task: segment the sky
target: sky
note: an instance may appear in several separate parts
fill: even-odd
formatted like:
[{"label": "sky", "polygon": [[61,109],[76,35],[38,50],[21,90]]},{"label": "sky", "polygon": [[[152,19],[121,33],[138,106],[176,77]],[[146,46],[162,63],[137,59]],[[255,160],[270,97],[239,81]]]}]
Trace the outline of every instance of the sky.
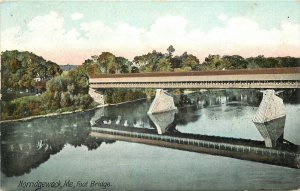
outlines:
[{"label": "sky", "polygon": [[246,57],[262,55],[269,56],[291,56],[300,57],[300,0],[274,1],[123,1],[5,1],[0,4],[0,27],[1,31],[0,45],[1,51],[10,50],[29,51],[59,64],[73,64],[80,65],[87,59],[94,55],[99,55],[105,51],[111,52],[117,56],[122,56],[132,60],[135,56],[145,54],[154,50],[165,53],[170,44],[175,47],[175,55],[180,55],[184,52],[195,54],[201,62],[209,54],[232,55],[239,55]]}]

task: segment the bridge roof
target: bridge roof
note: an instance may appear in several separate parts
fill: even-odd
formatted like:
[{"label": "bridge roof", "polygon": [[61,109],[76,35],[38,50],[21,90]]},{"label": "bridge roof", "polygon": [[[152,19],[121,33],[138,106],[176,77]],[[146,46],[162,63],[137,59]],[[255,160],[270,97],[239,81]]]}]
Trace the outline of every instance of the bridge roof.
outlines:
[{"label": "bridge roof", "polygon": [[244,69],[226,70],[204,71],[181,72],[162,72],[140,73],[134,73],[112,74],[102,74],[94,76],[90,76],[90,78],[115,78],[146,77],[165,77],[169,76],[173,77],[180,76],[202,76],[223,75],[244,75],[265,74],[295,74],[299,73],[300,75],[300,67],[287,67],[285,68],[272,68],[250,69]]}]

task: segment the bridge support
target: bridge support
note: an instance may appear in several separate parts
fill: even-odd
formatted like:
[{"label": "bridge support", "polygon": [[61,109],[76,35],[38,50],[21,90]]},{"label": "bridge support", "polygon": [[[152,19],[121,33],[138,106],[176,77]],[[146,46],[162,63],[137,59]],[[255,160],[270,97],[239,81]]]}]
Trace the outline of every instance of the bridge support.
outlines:
[{"label": "bridge support", "polygon": [[156,114],[148,114],[148,115],[154,124],[155,124],[158,134],[163,134],[168,131],[168,129],[173,123],[175,119],[175,116],[176,110],[174,110],[170,111]]},{"label": "bridge support", "polygon": [[152,103],[147,113],[150,114],[160,113],[168,111],[172,111],[177,110],[177,108],[174,103],[173,97],[169,95],[167,95],[165,91],[162,89],[157,89],[155,98]]},{"label": "bridge support", "polygon": [[263,91],[263,98],[260,104],[255,116],[254,115],[253,122],[256,123],[263,123],[279,118],[283,117],[286,115],[284,107],[283,100],[279,97],[275,95],[275,91],[273,90],[267,90]]},{"label": "bridge support", "polygon": [[276,147],[278,143],[282,143],[283,141],[284,130],[285,122],[285,117],[280,117],[282,118],[275,119],[269,122],[263,123],[255,123],[255,125],[259,131],[262,137],[264,138],[266,148],[267,147],[274,148]]},{"label": "bridge support", "polygon": [[92,88],[89,88],[89,95],[93,98],[95,102],[99,103],[100,105],[104,105],[104,95],[100,92]]},{"label": "bridge support", "polygon": [[286,115],[284,107],[283,100],[279,97],[274,94],[276,94],[274,90],[267,90],[263,91],[263,98],[255,115],[252,121],[253,121],[262,136],[265,140],[265,143],[266,147],[275,147],[278,140],[282,136],[284,132],[285,120]]}]

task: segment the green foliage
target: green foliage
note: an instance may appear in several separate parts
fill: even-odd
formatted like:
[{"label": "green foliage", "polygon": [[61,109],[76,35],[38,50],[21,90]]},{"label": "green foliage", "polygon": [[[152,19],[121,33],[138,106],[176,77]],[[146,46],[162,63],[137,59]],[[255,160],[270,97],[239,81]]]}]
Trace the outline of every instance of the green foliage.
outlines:
[{"label": "green foliage", "polygon": [[54,110],[65,107],[69,107],[71,106],[84,108],[89,106],[92,102],[92,98],[88,95],[88,77],[82,69],[78,67],[78,69],[70,71],[54,78],[48,81],[46,87],[46,92],[42,95],[45,99],[45,103],[49,109]]},{"label": "green foliage", "polygon": [[300,65],[300,58],[288,57],[271,57],[267,58],[261,55],[256,57],[251,57],[246,59],[247,63],[248,63],[247,68],[263,68],[280,67],[299,67]]},{"label": "green foliage", "polygon": [[[98,76],[102,74],[110,74],[123,73],[127,73],[131,72],[132,64],[129,60],[123,57],[117,57],[111,53],[109,52],[102,52],[99,56],[95,55],[90,58],[92,59],[87,59],[83,64],[83,68],[88,75],[92,77]],[[137,71],[135,68],[133,72]]]},{"label": "green foliage", "polygon": [[139,68],[135,66],[132,66],[131,71],[131,73],[139,73]]},{"label": "green foliage", "polygon": [[16,91],[27,89],[31,89],[35,87],[35,78],[39,77],[42,79],[47,80],[52,78],[61,74],[61,70],[58,65],[50,61],[47,61],[43,58],[32,53],[28,52],[20,52],[16,50],[11,51],[6,51],[1,53],[1,65],[2,79],[7,79],[1,81],[1,87],[4,93],[6,92],[8,88],[13,89]]},{"label": "green foliage", "polygon": [[222,62],[221,57],[220,55],[209,55],[209,56],[205,58],[205,60],[202,64],[202,69],[207,70],[221,70],[225,67],[224,66]]},{"label": "green foliage", "polygon": [[173,69],[172,69],[170,61],[166,58],[162,58],[161,60],[160,58],[158,65],[158,69],[159,71],[168,72],[173,71]]},{"label": "green foliage", "polygon": [[27,97],[18,98],[10,102],[2,101],[1,102],[1,107],[2,111],[1,114],[2,119],[11,119],[16,118],[25,117],[33,115],[36,115],[41,113],[42,105],[42,101],[41,97],[35,96],[25,96]]},{"label": "green foliage", "polygon": [[158,65],[159,61],[163,58],[165,58],[167,57],[163,54],[154,50],[152,52],[141,56],[136,56],[133,61],[136,65],[141,66],[139,70],[141,71],[139,72],[152,72],[159,71],[158,69]]},{"label": "green foliage", "polygon": [[205,60],[201,66],[200,68],[203,70],[207,70],[238,69],[243,69],[247,68],[251,69],[258,68],[267,68],[288,67],[299,67],[300,65],[300,58],[288,57],[271,57],[267,58],[263,56],[252,57],[244,59],[244,58],[238,55],[234,55],[230,56],[226,55],[221,57],[220,55],[209,55],[209,56],[205,58]]},{"label": "green foliage", "polygon": [[104,92],[104,98],[106,103],[111,104],[115,104],[123,102],[132,101],[138,99],[145,98],[146,96],[146,94],[139,90],[130,90],[124,91],[124,89],[106,89]]},{"label": "green foliage", "polygon": [[187,68],[191,68],[193,70],[191,71],[195,71],[199,70],[200,66],[199,63],[199,59],[195,56],[191,54],[186,54],[182,55],[182,68],[185,70],[187,70]]},{"label": "green foliage", "polygon": [[148,71],[148,73],[153,71],[153,65],[149,64],[148,64],[144,66],[141,66],[140,68],[140,72],[144,72],[147,73]]},{"label": "green foliage", "polygon": [[173,89],[172,92],[173,95],[179,95],[183,93],[183,89]]},{"label": "green foliage", "polygon": [[116,64],[116,73],[129,73],[130,69],[130,68],[132,64],[130,61],[123,57],[117,57],[115,58]]},{"label": "green foliage", "polygon": [[8,102],[3,101],[1,104],[3,109],[2,119],[19,118],[52,112],[70,111],[78,109],[85,109],[91,107],[93,100],[88,93],[88,77],[83,69],[79,67],[75,70],[70,71],[62,73],[60,76],[56,76],[47,82],[46,87],[46,91],[40,96],[28,96],[16,99],[12,101]]},{"label": "green foliage", "polygon": [[173,54],[175,51],[174,47],[171,45],[167,48],[169,58],[170,58],[174,55]]},{"label": "green foliage", "polygon": [[226,55],[222,56],[218,55],[210,55],[205,58],[204,62],[200,64],[199,59],[195,56],[186,52],[185,52],[180,56],[173,56],[175,49],[171,44],[167,50],[167,54],[163,54],[154,50],[150,53],[140,56],[136,56],[133,61],[136,65],[140,66],[139,71],[142,72],[156,72],[161,71],[168,72],[172,71],[179,72],[189,71],[210,70],[225,70],[253,68],[264,68],[287,67],[300,67],[300,58],[288,57],[271,57],[267,58],[263,56],[251,57],[246,59],[241,56],[237,55],[231,55],[233,56]]},{"label": "green foliage", "polygon": [[155,89],[145,89],[144,91],[145,95],[146,93],[147,99],[151,99],[155,97],[155,92],[156,94]]},{"label": "green foliage", "polygon": [[166,51],[169,51],[165,54],[159,53],[161,52],[156,52],[155,50],[150,53],[141,56],[137,56],[135,57],[133,62],[140,66],[139,70],[141,71],[139,72],[156,72],[160,71],[165,72],[178,71],[176,72],[183,71],[196,71],[200,69],[200,63],[197,57],[193,55],[186,52],[181,55],[182,56],[177,56],[173,57],[173,54],[175,50],[173,46],[171,44]]}]

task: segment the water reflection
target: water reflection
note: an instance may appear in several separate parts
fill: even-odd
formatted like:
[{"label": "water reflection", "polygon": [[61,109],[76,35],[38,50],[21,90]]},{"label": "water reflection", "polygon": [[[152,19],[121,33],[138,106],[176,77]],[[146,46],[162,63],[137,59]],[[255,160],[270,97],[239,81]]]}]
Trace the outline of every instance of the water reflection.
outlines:
[{"label": "water reflection", "polygon": [[174,122],[175,116],[176,111],[173,110],[173,111],[166,112],[154,114],[148,114],[148,115],[152,121],[155,125],[157,129],[158,134],[163,134],[168,131],[168,129],[172,124],[173,126],[176,124],[172,122]]},{"label": "water reflection", "polygon": [[[178,113],[172,112],[167,112],[150,116],[146,115],[151,102],[145,101],[140,101],[132,103],[98,109],[94,111],[45,118],[41,118],[28,121],[1,124],[1,167],[3,173],[8,177],[15,176],[20,176],[30,171],[49,159],[51,155],[59,153],[64,147],[67,144],[74,146],[85,146],[90,150],[94,150],[100,147],[104,143],[114,143],[115,141],[108,138],[98,138],[90,136],[91,130],[91,125],[103,128],[126,131],[144,133],[165,135],[169,136],[205,140],[215,142],[245,145],[262,148],[266,147],[276,147],[276,149],[299,153],[299,147],[283,139],[284,120],[257,126],[257,130],[250,120],[257,109],[251,106],[260,104],[257,96],[261,96],[260,92],[248,91],[217,91],[215,92],[197,92],[186,95],[181,95],[181,99],[177,99]],[[294,134],[296,141],[298,135]],[[235,127],[229,122],[234,122]]]},{"label": "water reflection", "polygon": [[[140,143],[189,151],[190,151],[230,157],[241,159],[254,161],[296,168],[300,168],[299,154],[300,148],[299,146],[287,141],[283,142],[283,131],[285,122],[285,118],[278,119],[264,124],[256,124],[265,141],[261,141],[229,137],[217,136],[212,136],[200,134],[186,133],[176,129],[176,124],[181,118],[173,111],[156,114],[148,114],[157,130],[130,127],[126,126],[114,126],[103,124],[96,124],[96,127],[92,128],[91,136],[97,138],[109,138],[116,140]],[[274,148],[272,151],[265,148],[265,146]],[[183,117],[185,120],[194,118]]]},{"label": "water reflection", "polygon": [[276,147],[278,144],[283,143],[283,139],[285,123],[286,118],[284,115],[284,117],[273,120],[268,122],[262,123],[254,123],[259,131],[262,137],[264,138],[266,147]]},{"label": "water reflection", "polygon": [[[171,111],[169,112],[164,112],[159,114],[153,115],[149,115],[150,119],[152,120],[156,127],[159,134],[163,134],[184,137],[202,138],[213,141],[234,142],[242,143],[247,144],[251,142],[248,140],[230,138],[200,135],[196,135],[191,133],[186,133],[176,130],[176,126],[177,122],[183,119],[190,119],[187,117],[179,117],[175,118],[176,111]],[[284,146],[283,141],[285,121],[286,117],[281,117],[283,118],[276,119],[269,122],[263,123],[254,123],[264,140],[266,147],[275,148],[278,146]],[[261,142],[253,140],[252,142],[252,146],[256,145],[257,146],[262,146]]]},{"label": "water reflection", "polygon": [[[156,132],[160,134],[174,133],[175,132],[185,134],[223,137],[241,139],[264,140],[267,147],[276,147],[278,141],[281,133],[283,133],[284,123],[284,119],[270,124],[265,124],[256,128],[252,123],[251,119],[257,109],[253,105],[258,105],[262,96],[259,91],[251,90],[223,90],[219,91],[195,92],[189,94],[177,96],[176,102],[177,106],[181,106],[178,113],[173,112],[166,112],[159,114],[151,115],[147,116],[146,113],[151,103],[143,101],[111,107],[99,110],[93,118],[97,119],[90,123],[95,126],[123,130],[134,131],[139,129],[139,132]],[[269,129],[268,137],[263,131],[263,129]],[[233,125],[224,124],[229,122]],[[278,133],[272,136],[272,133]],[[274,128],[277,130],[273,132]]]},{"label": "water reflection", "polygon": [[32,168],[36,168],[41,164],[49,159],[51,155],[59,153],[64,147],[64,145],[69,144],[75,147],[84,145],[90,150],[97,149],[103,142],[110,143],[115,141],[95,139],[95,138],[89,136],[90,130],[89,122],[94,113],[95,112],[90,112],[78,113],[70,115],[64,115],[57,117],[40,118],[24,122],[18,122],[1,124],[1,170],[7,177],[15,176],[19,176],[30,172]]}]

